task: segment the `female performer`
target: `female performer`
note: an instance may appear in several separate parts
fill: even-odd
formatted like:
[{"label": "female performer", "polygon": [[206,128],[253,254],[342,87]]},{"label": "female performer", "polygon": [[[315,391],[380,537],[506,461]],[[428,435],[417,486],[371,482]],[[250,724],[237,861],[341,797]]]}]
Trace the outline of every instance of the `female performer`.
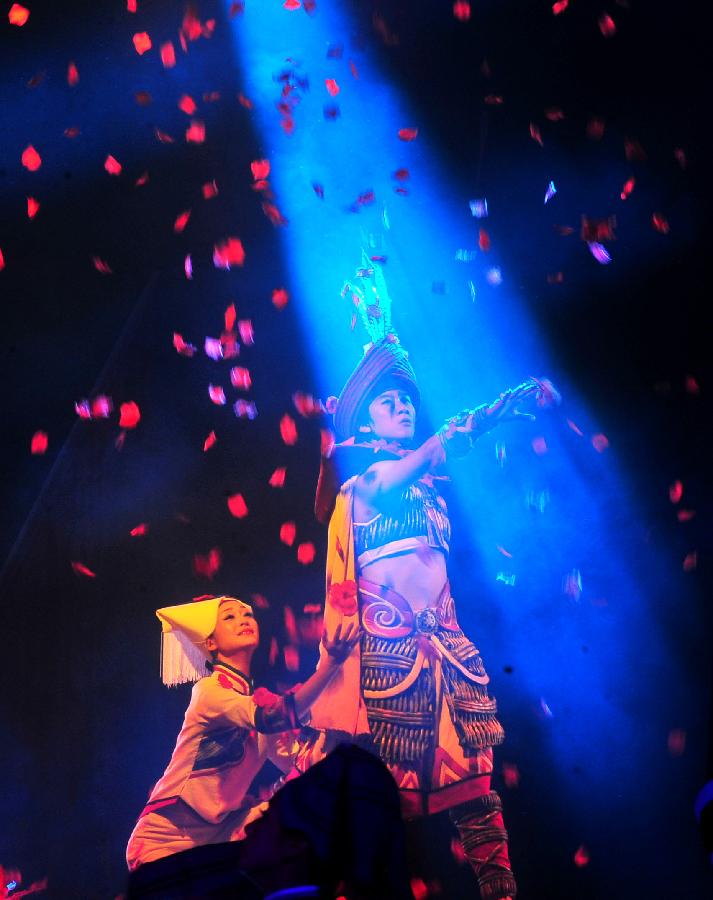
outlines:
[{"label": "female performer", "polygon": [[360,288],[347,284],[373,340],[332,407],[338,441],[323,458],[316,498],[317,518],[329,524],[325,622],[362,623],[363,638],[313,708],[311,726],[323,730],[306,761],[311,762],[346,736],[373,747],[392,772],[401,793],[403,814],[408,818],[448,810],[457,827],[464,850],[476,874],[483,900],[511,899],[516,895],[499,795],[491,789],[493,749],[504,737],[479,651],[459,627],[446,571],[451,532],[448,512],[438,487],[442,467],[451,455],[464,455],[478,436],[504,420],[521,416],[516,405],[533,395],[541,406],[559,398],[550,383],[531,380],[502,394],[494,403],[460,413],[418,447],[412,448],[420,396],[415,373],[390,324],[390,303],[380,268],[367,260],[360,274],[375,277],[368,298]]},{"label": "female performer", "polygon": [[298,747],[293,735],[316,698],[333,677],[359,637],[358,624],[335,627],[321,639],[325,651],[315,672],[303,685],[281,697],[262,689],[254,691],[250,671],[252,657],[259,643],[259,629],[251,607],[236,598],[223,596],[156,610],[162,625],[162,679],[167,685],[196,681],[182,727],[168,767],[152,791],[127,844],[127,862],[130,869],[199,845],[241,839],[246,825],[261,814],[267,804],[258,804],[247,792],[253,780],[268,759],[286,773],[293,769]]}]

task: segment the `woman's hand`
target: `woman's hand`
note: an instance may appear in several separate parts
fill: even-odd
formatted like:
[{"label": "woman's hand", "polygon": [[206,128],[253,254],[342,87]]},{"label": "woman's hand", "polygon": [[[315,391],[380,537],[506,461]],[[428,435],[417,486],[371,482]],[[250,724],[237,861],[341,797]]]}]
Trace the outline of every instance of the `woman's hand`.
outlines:
[{"label": "woman's hand", "polygon": [[322,643],[329,658],[339,665],[345,661],[361,637],[362,631],[358,621],[348,622],[342,622],[337,625],[333,633],[330,636],[325,628],[322,635]]}]

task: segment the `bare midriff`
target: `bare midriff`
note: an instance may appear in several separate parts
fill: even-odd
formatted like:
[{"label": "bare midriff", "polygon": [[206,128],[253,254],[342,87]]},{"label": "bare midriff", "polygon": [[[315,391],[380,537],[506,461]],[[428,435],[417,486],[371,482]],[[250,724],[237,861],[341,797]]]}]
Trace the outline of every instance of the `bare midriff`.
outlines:
[{"label": "bare midriff", "polygon": [[442,551],[430,546],[425,536],[419,539],[419,546],[394,555],[382,557],[360,569],[360,574],[363,578],[392,590],[404,597],[414,611],[435,606],[447,580],[446,557]]}]

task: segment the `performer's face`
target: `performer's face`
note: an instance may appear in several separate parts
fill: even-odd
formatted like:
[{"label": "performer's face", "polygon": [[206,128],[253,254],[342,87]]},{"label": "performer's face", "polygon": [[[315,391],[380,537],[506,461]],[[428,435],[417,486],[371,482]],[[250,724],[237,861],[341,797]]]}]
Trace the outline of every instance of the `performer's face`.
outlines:
[{"label": "performer's face", "polygon": [[238,651],[254,650],[259,645],[259,629],[252,610],[235,600],[227,600],[219,605],[217,621],[213,634],[207,639],[206,646],[212,652],[216,652],[223,657],[230,657]]},{"label": "performer's face", "polygon": [[405,441],[413,439],[415,429],[415,407],[407,391],[396,389],[389,389],[379,394],[368,406],[371,430],[377,437]]}]

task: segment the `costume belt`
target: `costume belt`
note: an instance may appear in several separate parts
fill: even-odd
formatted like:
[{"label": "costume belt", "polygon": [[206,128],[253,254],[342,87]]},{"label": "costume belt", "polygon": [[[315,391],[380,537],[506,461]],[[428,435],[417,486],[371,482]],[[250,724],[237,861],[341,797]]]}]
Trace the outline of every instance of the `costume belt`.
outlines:
[{"label": "costume belt", "polygon": [[403,596],[388,588],[360,578],[359,587],[362,626],[367,633],[376,637],[396,640],[414,635],[418,640],[418,651],[408,675],[399,683],[385,690],[363,690],[364,697],[368,699],[378,699],[396,696],[402,693],[415,683],[428,656],[435,657],[438,662],[445,660],[462,674],[469,681],[484,685],[489,683],[489,675],[478,675],[472,672],[451,653],[438,636],[439,631],[461,632],[455,616],[455,608],[447,581],[435,605],[415,612]]}]

